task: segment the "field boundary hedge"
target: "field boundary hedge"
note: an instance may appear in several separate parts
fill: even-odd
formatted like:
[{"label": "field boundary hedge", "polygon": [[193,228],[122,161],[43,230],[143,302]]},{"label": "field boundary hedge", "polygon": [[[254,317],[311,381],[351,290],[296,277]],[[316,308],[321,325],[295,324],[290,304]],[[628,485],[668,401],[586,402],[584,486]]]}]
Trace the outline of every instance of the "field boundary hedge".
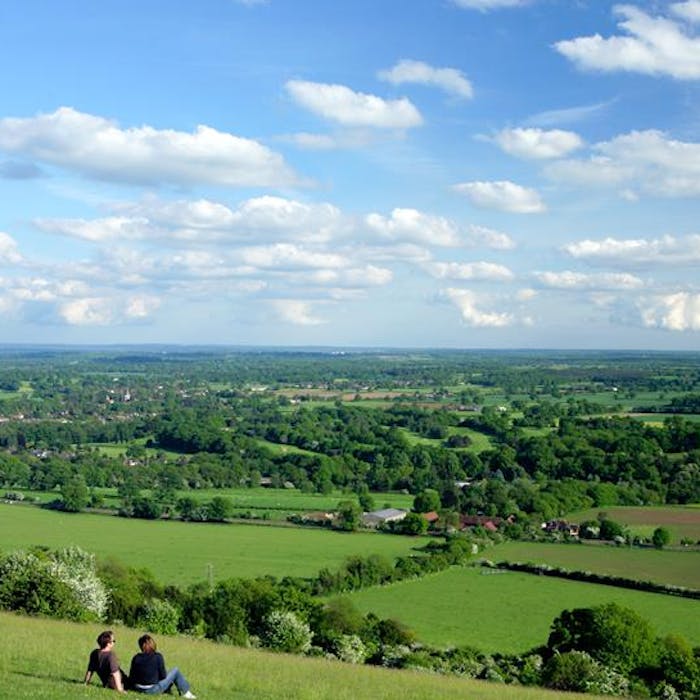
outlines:
[{"label": "field boundary hedge", "polygon": [[700,590],[669,584],[656,583],[652,581],[631,579],[618,576],[579,570],[574,570],[542,564],[504,561],[494,562],[487,560],[481,560],[478,564],[487,568],[548,576],[590,583],[600,584],[641,591],[659,593],[693,599],[700,600]]}]

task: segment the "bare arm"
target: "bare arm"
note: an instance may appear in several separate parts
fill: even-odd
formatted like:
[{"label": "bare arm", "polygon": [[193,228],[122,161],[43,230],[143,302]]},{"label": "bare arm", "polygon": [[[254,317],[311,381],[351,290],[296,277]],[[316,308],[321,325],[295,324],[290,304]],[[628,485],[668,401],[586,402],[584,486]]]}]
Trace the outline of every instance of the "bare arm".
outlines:
[{"label": "bare arm", "polygon": [[114,689],[121,693],[126,693],[123,685],[121,672],[119,669],[112,674],[112,681]]},{"label": "bare arm", "polygon": [[93,673],[91,670],[87,670],[85,676],[84,681],[85,685],[89,684],[93,675]]}]

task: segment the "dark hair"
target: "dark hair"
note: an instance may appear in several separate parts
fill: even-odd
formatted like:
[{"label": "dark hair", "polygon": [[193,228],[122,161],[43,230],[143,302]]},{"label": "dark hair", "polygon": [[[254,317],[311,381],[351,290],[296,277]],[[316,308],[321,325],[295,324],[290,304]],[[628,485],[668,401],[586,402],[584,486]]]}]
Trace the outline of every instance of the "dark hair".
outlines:
[{"label": "dark hair", "polygon": [[138,638],[138,645],[142,652],[147,653],[155,653],[157,649],[156,641],[150,635],[146,634]]},{"label": "dark hair", "polygon": [[113,632],[110,630],[106,630],[99,634],[96,641],[100,649],[104,649],[113,639]]}]

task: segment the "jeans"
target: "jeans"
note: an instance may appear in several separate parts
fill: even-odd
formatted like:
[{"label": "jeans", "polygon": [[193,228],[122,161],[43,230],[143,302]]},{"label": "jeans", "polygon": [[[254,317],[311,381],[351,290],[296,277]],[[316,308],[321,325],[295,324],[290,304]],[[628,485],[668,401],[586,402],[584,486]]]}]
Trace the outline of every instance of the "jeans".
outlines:
[{"label": "jeans", "polygon": [[186,693],[190,688],[189,684],[177,667],[174,667],[167,673],[166,677],[157,683],[150,686],[144,686],[140,687],[136,684],[135,689],[140,692],[147,694],[161,694],[165,692],[174,684],[175,684],[180,694]]}]

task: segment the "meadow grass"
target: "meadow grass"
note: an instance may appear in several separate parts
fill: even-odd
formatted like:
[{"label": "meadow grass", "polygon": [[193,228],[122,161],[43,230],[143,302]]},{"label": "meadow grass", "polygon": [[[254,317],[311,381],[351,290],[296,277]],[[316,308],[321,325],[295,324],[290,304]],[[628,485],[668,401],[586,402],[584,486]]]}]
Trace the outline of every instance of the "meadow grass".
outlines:
[{"label": "meadow grass", "polygon": [[374,533],[344,533],[318,529],[235,524],[191,523],[129,519],[95,514],[70,514],[45,510],[32,506],[0,504],[0,550],[7,551],[42,544],[52,549],[75,544],[103,558],[111,556],[128,565],[149,568],[161,582],[184,585],[204,580],[211,564],[215,581],[233,577],[280,576],[312,576],[325,566],[336,570],[349,555],[380,554],[391,561],[426,543],[424,539]]},{"label": "meadow grass", "polygon": [[565,609],[598,605],[613,602],[632,608],[649,621],[659,635],[680,633],[694,645],[700,644],[700,602],[690,599],[520,573],[470,567],[454,568],[422,578],[354,592],[348,596],[362,613],[373,612],[380,617],[400,620],[415,632],[420,641],[441,647],[468,645],[489,652],[521,653],[547,642],[551,622]]},{"label": "meadow grass", "polygon": [[511,541],[503,543],[489,550],[487,556],[494,561],[504,561],[528,563],[544,563],[572,570],[587,571],[633,579],[700,589],[700,552],[692,550],[662,550],[596,545],[524,542]]},{"label": "meadow grass", "polygon": [[[190,638],[158,636],[157,641],[169,667],[178,666],[186,675],[199,699],[234,700],[433,700],[440,698],[464,700],[594,700],[595,696],[547,691],[541,688],[525,688],[411,671],[392,670],[227,646]],[[94,648],[94,640],[102,628],[98,625],[86,625],[0,613],[0,699],[10,698],[22,700],[69,700],[112,697],[111,693],[102,689],[96,678],[88,688],[82,684],[89,652]],[[117,642],[115,649],[123,667],[128,668],[131,656],[137,651],[136,641],[142,631],[113,626]]]},{"label": "meadow grass", "polygon": [[617,506],[601,507],[573,513],[566,517],[575,523],[587,520],[595,520],[601,511],[606,513],[609,518],[629,527],[633,533],[649,537],[655,528],[661,526],[666,527],[672,535],[672,544],[678,544],[682,538],[689,538],[695,541],[700,541],[700,510],[691,506],[664,505],[666,506]]}]

